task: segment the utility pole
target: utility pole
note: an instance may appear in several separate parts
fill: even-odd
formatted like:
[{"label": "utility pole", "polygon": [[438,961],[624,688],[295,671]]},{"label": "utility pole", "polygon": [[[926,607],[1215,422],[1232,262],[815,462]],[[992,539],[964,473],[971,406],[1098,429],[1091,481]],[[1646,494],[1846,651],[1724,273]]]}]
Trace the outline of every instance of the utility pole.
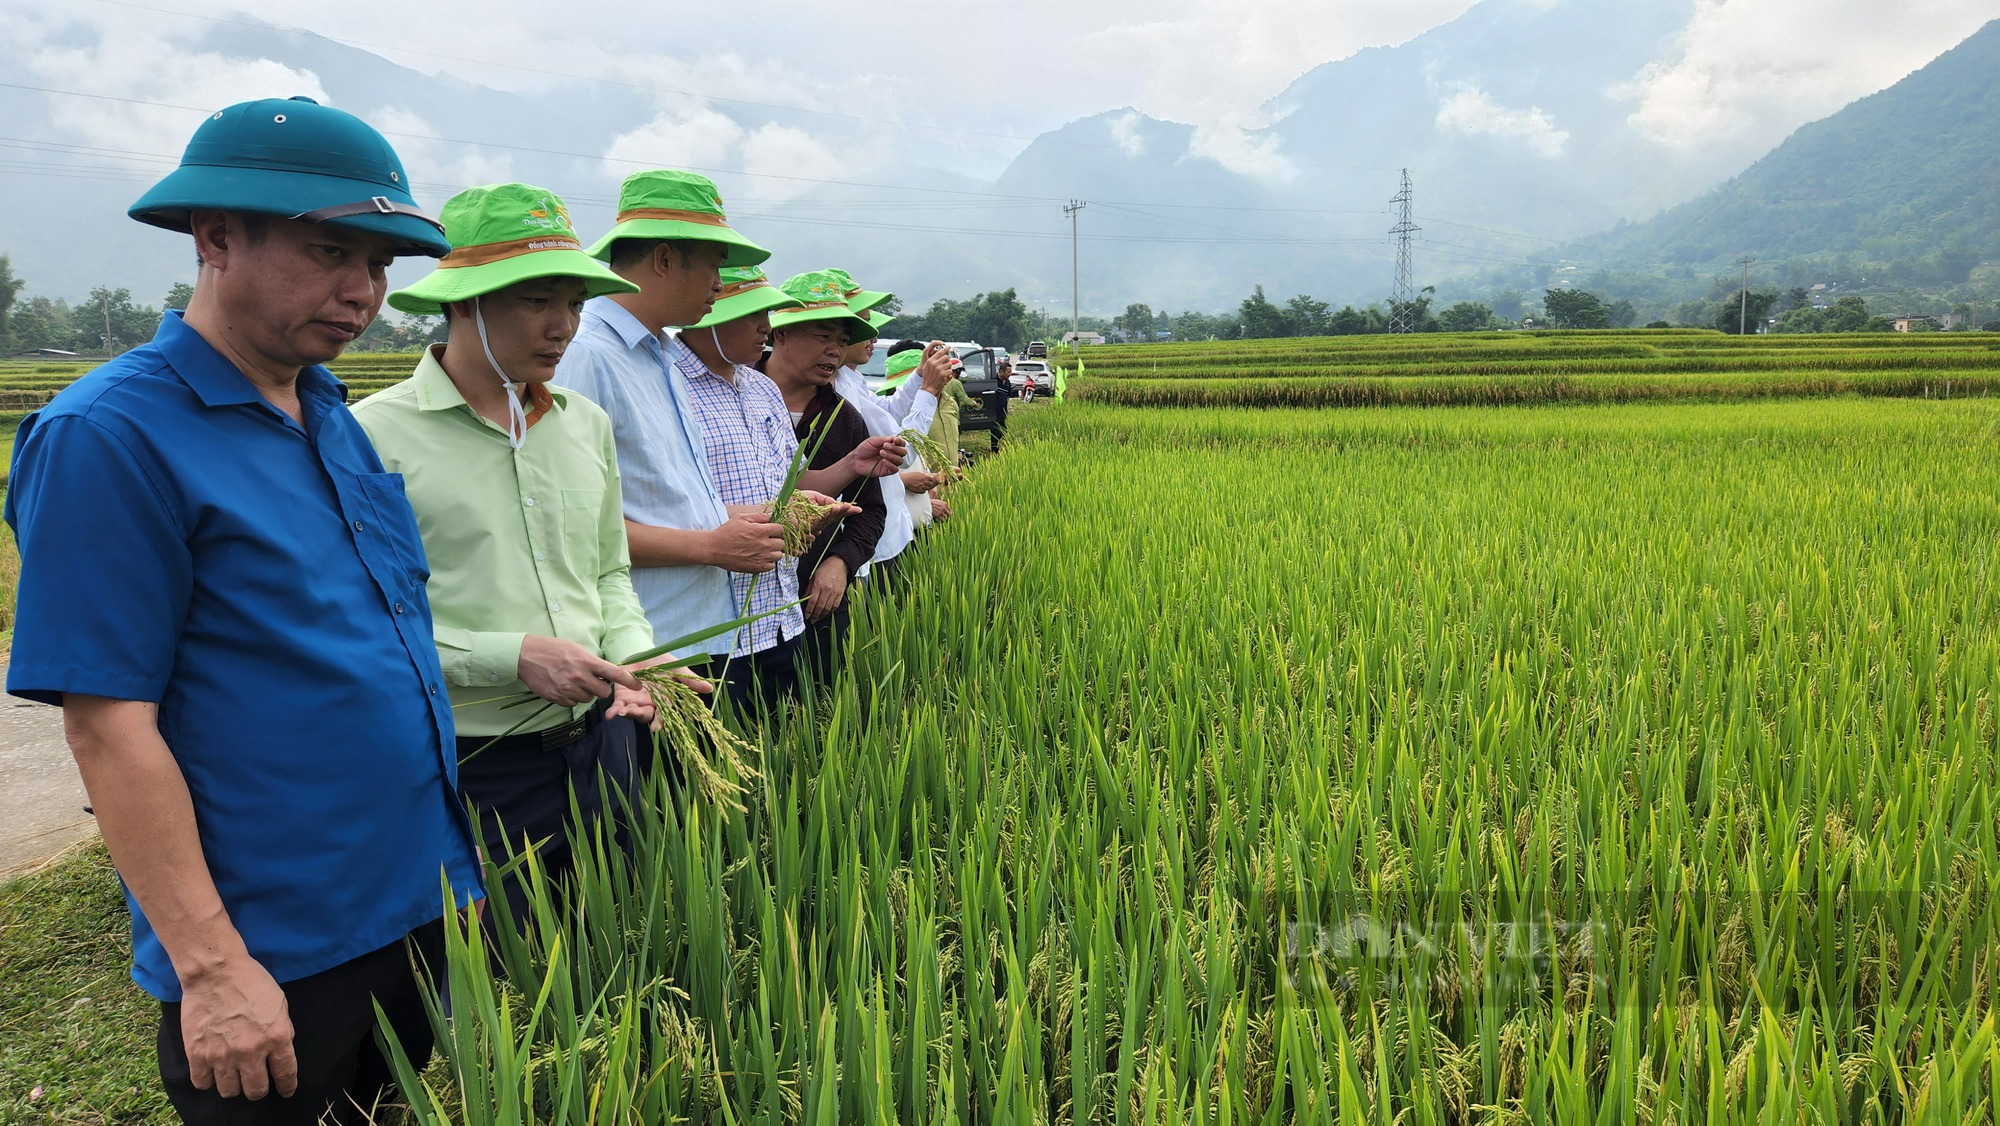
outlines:
[{"label": "utility pole", "polygon": [[1398,207],[1398,222],[1389,232],[1398,238],[1398,251],[1395,281],[1391,299],[1392,305],[1389,329],[1390,333],[1411,333],[1417,328],[1412,314],[1415,296],[1412,251],[1412,236],[1421,229],[1412,222],[1413,189],[1409,170],[1404,168],[1401,175],[1400,193],[1390,201]]},{"label": "utility pole", "polygon": [[1747,335],[1747,278],[1749,265],[1755,260],[1751,256],[1746,256],[1739,261],[1742,268],[1742,278],[1740,288],[1739,335]]},{"label": "utility pole", "polygon": [[1078,257],[1077,214],[1087,205],[1083,202],[1074,199],[1063,208],[1072,223],[1073,308],[1072,347],[1080,347],[1080,295],[1078,265]]},{"label": "utility pole", "polygon": [[103,296],[104,339],[107,351],[107,359],[112,358],[114,354],[114,349],[108,303],[109,293],[107,288],[101,291]]}]

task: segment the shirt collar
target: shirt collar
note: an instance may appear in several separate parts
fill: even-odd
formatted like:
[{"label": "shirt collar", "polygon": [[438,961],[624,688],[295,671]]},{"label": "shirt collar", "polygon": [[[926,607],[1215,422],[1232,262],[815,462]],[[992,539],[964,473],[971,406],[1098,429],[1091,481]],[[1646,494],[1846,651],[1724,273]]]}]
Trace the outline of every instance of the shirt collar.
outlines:
[{"label": "shirt collar", "polygon": [[[171,310],[163,317],[153,342],[180,377],[209,408],[265,402],[263,395],[247,377],[195,330],[185,324],[182,311]],[[302,394],[325,395],[344,402],[348,389],[323,366],[314,365],[300,369],[298,388]]]},{"label": "shirt collar", "polygon": [[[438,358],[444,345],[430,345],[424,350],[412,378],[417,404],[422,411],[444,410],[460,407],[471,409]],[[554,395],[544,383],[527,383],[530,424],[554,407],[562,405],[565,400]]]},{"label": "shirt collar", "polygon": [[618,336],[628,349],[637,349],[646,339],[659,343],[659,337],[646,328],[630,311],[608,296],[600,296],[586,301],[585,314],[599,319]]}]

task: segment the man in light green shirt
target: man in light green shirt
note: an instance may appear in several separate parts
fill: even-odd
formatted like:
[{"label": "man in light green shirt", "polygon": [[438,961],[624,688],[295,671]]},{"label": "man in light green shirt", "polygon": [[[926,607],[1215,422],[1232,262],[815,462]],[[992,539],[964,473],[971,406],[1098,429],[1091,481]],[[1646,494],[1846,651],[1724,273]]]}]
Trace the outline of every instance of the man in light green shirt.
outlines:
[{"label": "man in light green shirt", "polygon": [[[449,341],[426,352],[412,377],[353,406],[388,471],[402,474],[431,570],[428,588],[437,645],[458,726],[459,787],[480,825],[489,862],[503,864],[526,845],[539,848],[544,869],[560,873],[570,861],[565,824],[572,790],[587,819],[618,805],[602,787],[618,787],[630,799],[651,760],[652,701],[623,662],[655,646],[652,629],[633,591],[612,429],[603,410],[580,394],[548,386],[588,297],[636,289],[583,252],[560,199],[540,188],[510,184],[466,190],[445,204],[442,218],[453,249],[431,275],[387,299],[404,312],[446,314]],[[503,706],[527,692],[550,704],[535,719],[536,705]],[[515,911],[523,906],[515,879],[504,888]]]}]

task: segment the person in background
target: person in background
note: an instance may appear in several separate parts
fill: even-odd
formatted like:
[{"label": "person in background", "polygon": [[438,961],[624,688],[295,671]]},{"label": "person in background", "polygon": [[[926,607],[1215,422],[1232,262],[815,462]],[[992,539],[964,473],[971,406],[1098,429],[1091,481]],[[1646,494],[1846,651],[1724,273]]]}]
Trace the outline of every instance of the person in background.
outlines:
[{"label": "person in background", "polygon": [[[729,227],[720,198],[707,178],[671,169],[632,173],[621,186],[617,225],[586,251],[639,289],[590,299],[576,334],[557,369],[554,385],[577,391],[604,409],[610,418],[617,452],[633,586],[657,638],[668,642],[740,617],[729,575],[768,574],[783,557],[783,531],[762,509],[725,506],[707,456],[701,424],[692,404],[687,382],[704,368],[699,358],[666,329],[695,324],[708,313],[720,288],[720,268],[759,265],[769,253]],[[712,680],[735,645],[727,632],[704,644],[712,660],[688,671]]]},{"label": "person in background", "polygon": [[453,719],[432,631],[423,544],[400,478],[385,468],[343,404],[347,390],[323,367],[370,326],[385,296],[387,269],[397,255],[441,256],[451,249],[438,223],[415,206],[401,161],[379,133],[351,115],[299,98],[239,102],[203,120],[178,167],[130,207],[133,219],[192,235],[200,266],[187,310],[165,315],[154,339],[81,378],[20,425],[5,508],[22,558],[8,691],[64,708],[64,729],[131,910],[134,980],[160,1003],[157,1054],[166,1097],[185,1123],[361,1123],[394,1082],[375,1039],[379,1012],[419,1070],[433,1051],[424,968],[443,974],[443,912],[482,896],[473,833],[457,797]]},{"label": "person in background", "polygon": [[[768,508],[775,500],[799,448],[787,407],[772,381],[751,365],[761,356],[770,332],[770,313],[798,307],[800,302],[771,284],[755,266],[724,269],[723,288],[710,314],[678,336],[700,361],[703,367],[688,378],[691,397],[702,426],[708,461],[726,505]],[[753,615],[790,607],[738,630],[726,680],[738,707],[772,710],[795,693],[797,652],[806,621],[799,607],[799,578],[793,561],[787,560],[752,584],[752,575],[731,574],[735,604]],[[893,439],[870,437],[837,463],[803,472],[799,485],[809,499],[836,507],[821,518],[819,530],[861,510],[825,494],[843,491],[869,471],[881,468],[880,452]]]},{"label": "person in background", "polygon": [[[817,445],[811,464],[814,468],[831,467],[874,438],[862,411],[833,389],[851,342],[875,332],[869,321],[847,308],[841,278],[823,271],[794,276],[781,287],[801,305],[771,313],[771,349],[765,371],[782,395],[799,441]],[[825,685],[838,664],[848,622],[848,587],[874,555],[888,515],[887,493],[866,477],[858,477],[840,496],[862,510],[819,535],[799,561],[799,584],[806,597],[807,633],[801,649],[805,670],[814,683]],[[870,468],[901,489],[896,473],[908,454],[903,441],[894,438],[878,447],[877,464]]]},{"label": "person in background", "polygon": [[[489,864],[508,871],[495,892],[517,921],[528,908],[520,856],[534,851],[551,879],[572,868],[569,817],[573,801],[585,828],[642,800],[641,779],[652,759],[653,702],[624,663],[654,646],[654,635],[630,581],[618,470],[610,420],[593,402],[572,390],[548,387],[589,298],[638,290],[582,251],[562,200],[545,189],[514,183],[469,189],[446,202],[441,215],[453,249],[430,275],[387,299],[406,314],[446,316],[448,342],[428,348],[410,377],[351,408],[389,470],[402,475],[428,558],[438,652],[457,717],[460,795],[472,806]],[[506,696],[540,696],[545,708],[508,707]]]}]

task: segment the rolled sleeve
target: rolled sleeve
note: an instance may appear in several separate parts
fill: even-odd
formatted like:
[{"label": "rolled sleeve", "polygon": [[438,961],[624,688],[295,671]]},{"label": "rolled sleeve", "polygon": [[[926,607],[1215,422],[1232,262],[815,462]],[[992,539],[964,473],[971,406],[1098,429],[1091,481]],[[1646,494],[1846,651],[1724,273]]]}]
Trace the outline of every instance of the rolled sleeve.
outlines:
[{"label": "rolled sleeve", "polygon": [[137,454],[116,434],[81,414],[25,422],[15,455],[4,517],[16,533],[21,562],[14,641],[8,672],[9,693],[55,705],[68,693],[159,703],[166,691],[193,590],[193,561],[180,516]]},{"label": "rolled sleeve", "polygon": [[436,645],[443,672],[448,683],[468,687],[510,684],[518,678],[521,652],[526,636],[525,632],[494,632],[435,626]]}]

